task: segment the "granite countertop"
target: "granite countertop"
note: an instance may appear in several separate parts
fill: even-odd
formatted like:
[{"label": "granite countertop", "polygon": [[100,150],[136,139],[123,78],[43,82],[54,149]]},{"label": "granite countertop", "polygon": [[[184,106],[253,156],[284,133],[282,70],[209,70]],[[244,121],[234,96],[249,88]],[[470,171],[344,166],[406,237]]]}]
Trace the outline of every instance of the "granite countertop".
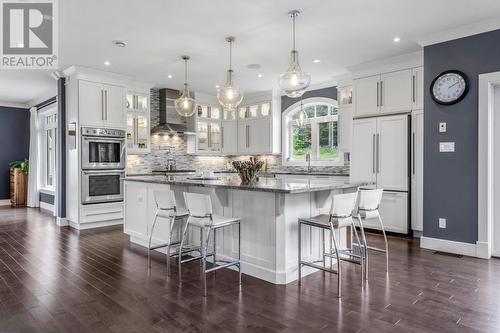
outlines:
[{"label": "granite countertop", "polygon": [[[309,172],[305,171],[264,171],[259,173],[259,175],[264,176],[287,175],[303,175],[318,176],[322,176],[339,177],[337,176],[346,177],[350,175],[347,173],[339,173],[320,171],[313,171]],[[168,174],[176,175],[183,174],[193,174],[196,172],[193,170],[177,170],[175,171],[153,171],[152,173],[138,174],[129,174],[126,176],[152,176]],[[221,171],[214,171],[215,174],[234,174],[238,173],[234,170],[225,170]]]},{"label": "granite countertop", "polygon": [[128,176],[123,179],[126,181],[164,184],[176,185],[199,186],[213,188],[221,188],[243,190],[283,193],[292,194],[341,189],[356,188],[360,186],[371,185],[367,183],[351,183],[344,181],[306,180],[290,180],[267,177],[260,177],[258,181],[251,185],[242,185],[239,176],[235,175],[225,175],[215,180],[203,180],[191,179],[185,175],[144,175],[140,176]]}]

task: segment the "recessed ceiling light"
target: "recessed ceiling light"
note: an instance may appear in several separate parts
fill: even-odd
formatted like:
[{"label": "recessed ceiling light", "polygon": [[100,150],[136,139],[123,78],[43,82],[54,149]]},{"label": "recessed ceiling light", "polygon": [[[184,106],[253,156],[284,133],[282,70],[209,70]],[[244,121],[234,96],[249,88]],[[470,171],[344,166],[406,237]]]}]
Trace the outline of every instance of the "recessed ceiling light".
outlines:
[{"label": "recessed ceiling light", "polygon": [[314,58],[313,63],[319,63],[322,61],[319,59],[315,59]]},{"label": "recessed ceiling light", "polygon": [[399,37],[394,37],[393,40],[393,42],[397,43],[401,41],[401,38]]},{"label": "recessed ceiling light", "polygon": [[113,40],[112,43],[117,46],[120,47],[124,47],[128,44],[124,41],[120,40]]},{"label": "recessed ceiling light", "polygon": [[112,64],[108,61],[105,61],[104,64],[105,66],[109,66]]},{"label": "recessed ceiling light", "polygon": [[261,67],[261,65],[259,64],[248,64],[247,67],[249,69],[260,69]]},{"label": "recessed ceiling light", "polygon": [[167,78],[171,79],[172,77],[173,79],[173,75],[169,74],[168,73]]},{"label": "recessed ceiling light", "polygon": [[214,86],[217,88],[220,88],[220,86],[218,85]]},{"label": "recessed ceiling light", "polygon": [[258,78],[262,78],[263,76],[262,72],[261,74],[260,72],[257,76]]}]

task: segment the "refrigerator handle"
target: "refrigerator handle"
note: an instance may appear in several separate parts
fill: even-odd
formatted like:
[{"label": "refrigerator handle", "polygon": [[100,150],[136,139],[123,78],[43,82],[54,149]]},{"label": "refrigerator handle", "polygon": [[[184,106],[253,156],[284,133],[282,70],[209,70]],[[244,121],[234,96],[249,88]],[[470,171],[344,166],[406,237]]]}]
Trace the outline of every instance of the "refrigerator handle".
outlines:
[{"label": "refrigerator handle", "polygon": [[377,151],[377,156],[376,154],[377,159],[376,163],[377,167],[377,173],[380,173],[380,135],[381,134],[377,133],[376,143]]},{"label": "refrigerator handle", "polygon": [[412,172],[414,176],[415,174],[415,162],[416,164],[415,158],[416,154],[415,149],[416,144],[415,141],[415,133],[412,133],[412,138],[413,142],[412,147]]},{"label": "refrigerator handle", "polygon": [[375,139],[376,134],[373,134],[372,141],[372,171],[374,175],[376,173],[375,166],[375,156],[376,152]]}]

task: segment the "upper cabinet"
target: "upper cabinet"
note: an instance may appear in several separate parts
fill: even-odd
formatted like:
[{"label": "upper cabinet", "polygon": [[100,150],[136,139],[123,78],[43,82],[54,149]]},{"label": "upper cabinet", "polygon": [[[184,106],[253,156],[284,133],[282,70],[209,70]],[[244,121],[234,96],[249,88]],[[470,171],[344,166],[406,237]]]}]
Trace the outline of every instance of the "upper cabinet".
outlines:
[{"label": "upper cabinet", "polygon": [[127,132],[127,154],[132,155],[146,154],[151,151],[150,142],[150,115],[149,102],[150,96],[149,92],[128,91],[126,95]]},{"label": "upper cabinet", "polygon": [[352,97],[352,85],[348,85],[344,86],[340,86],[337,88],[338,96],[337,95],[338,103],[338,149],[343,152],[350,152],[351,148],[352,122],[353,118]]},{"label": "upper cabinet", "polygon": [[196,112],[196,152],[201,153],[221,153],[221,140],[222,142],[221,133],[222,135],[221,126],[221,118],[222,114],[220,106],[198,104]]},{"label": "upper cabinet", "polygon": [[375,116],[379,114],[409,112],[413,109],[423,107],[423,72],[421,67],[417,68],[407,69],[380,74],[362,78],[355,79],[353,85],[353,97],[354,117]]},{"label": "upper cabinet", "polygon": [[80,120],[80,126],[86,126],[107,127],[114,128],[125,128],[125,122],[124,104],[125,96],[125,88],[123,87],[83,80],[79,80],[78,85],[78,101]]}]

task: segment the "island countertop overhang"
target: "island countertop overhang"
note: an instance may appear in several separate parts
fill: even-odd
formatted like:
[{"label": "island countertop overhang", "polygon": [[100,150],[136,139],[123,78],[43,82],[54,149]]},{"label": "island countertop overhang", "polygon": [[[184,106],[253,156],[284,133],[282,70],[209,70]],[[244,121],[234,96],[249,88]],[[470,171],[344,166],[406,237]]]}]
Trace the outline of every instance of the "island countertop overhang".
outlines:
[{"label": "island countertop overhang", "polygon": [[174,185],[189,186],[197,186],[211,188],[220,188],[237,190],[269,192],[291,194],[333,190],[350,189],[370,185],[369,183],[363,182],[352,183],[345,181],[323,179],[319,180],[309,179],[304,178],[303,180],[291,179],[282,179],[267,177],[260,177],[256,183],[247,185],[242,184],[238,176],[222,176],[215,180],[205,180],[193,179],[188,176],[177,176],[154,175],[150,176],[128,176],[124,178],[124,181]]}]

